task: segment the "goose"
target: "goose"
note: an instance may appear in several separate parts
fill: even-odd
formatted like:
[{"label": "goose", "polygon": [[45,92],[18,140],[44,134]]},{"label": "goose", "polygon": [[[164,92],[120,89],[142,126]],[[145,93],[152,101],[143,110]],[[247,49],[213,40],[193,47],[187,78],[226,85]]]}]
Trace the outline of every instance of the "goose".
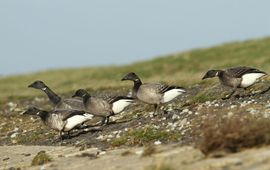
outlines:
[{"label": "goose", "polygon": [[91,114],[83,112],[85,111],[67,110],[57,110],[49,111],[41,110],[35,107],[30,107],[22,114],[35,115],[39,116],[44,124],[50,128],[59,132],[59,135],[61,140],[63,139],[62,134],[63,132],[67,132],[69,137],[69,132],[77,126],[85,122],[91,120],[94,116]]},{"label": "goose", "polygon": [[234,93],[236,92],[237,88],[242,88],[245,90],[249,87],[253,85],[257,82],[257,80],[266,75],[267,75],[267,73],[258,69],[244,66],[240,66],[242,67],[237,67],[231,68],[224,70],[211,70],[207,71],[205,75],[203,76],[202,80],[209,78],[218,77],[220,81],[221,84],[229,87],[233,88],[233,91],[227,96],[222,98],[223,100],[231,98]]},{"label": "goose", "polygon": [[60,97],[54,92],[42,81],[38,81],[40,80],[34,82],[27,87],[32,88],[33,88],[41,90],[46,93],[50,101],[55,107],[56,111],[58,109],[62,110],[60,109],[79,110],[80,110],[84,108],[84,106],[82,100],[74,99],[75,98],[67,99],[63,99]]},{"label": "goose", "polygon": [[140,100],[141,101],[148,104],[154,105],[156,114],[159,109],[160,105],[163,104],[167,103],[173,100],[177,97],[186,92],[184,88],[182,87],[174,86],[170,86],[166,84],[158,83],[142,83],[142,82],[138,76],[134,72],[130,72],[122,78],[122,82],[123,81],[129,80],[134,82],[134,85],[132,91],[133,96]]},{"label": "goose", "polygon": [[98,97],[94,97],[90,95],[87,91],[83,89],[78,89],[72,97],[80,97],[83,99],[84,107],[85,107],[84,111],[103,118],[102,123],[102,125],[110,123],[109,122],[109,117],[120,113],[128,106],[132,103],[134,102],[134,98],[124,96],[102,97],[104,98]]}]

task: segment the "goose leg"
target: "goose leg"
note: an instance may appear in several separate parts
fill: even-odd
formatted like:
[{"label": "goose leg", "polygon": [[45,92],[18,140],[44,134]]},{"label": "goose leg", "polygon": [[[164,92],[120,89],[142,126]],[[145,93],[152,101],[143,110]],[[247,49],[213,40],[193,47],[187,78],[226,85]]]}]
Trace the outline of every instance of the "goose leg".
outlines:
[{"label": "goose leg", "polygon": [[106,125],[110,124],[109,123],[109,120],[110,116],[107,116],[106,119]]},{"label": "goose leg", "polygon": [[63,141],[62,130],[59,132],[59,138],[61,142]]},{"label": "goose leg", "polygon": [[109,120],[110,116],[105,116],[107,117],[103,117],[101,123],[101,125],[108,125],[109,124]]},{"label": "goose leg", "polygon": [[222,100],[226,100],[231,98],[232,96],[236,91],[236,89],[234,89],[230,94],[222,98]]},{"label": "goose leg", "polygon": [[101,123],[102,127],[105,123],[106,125],[106,117],[102,117]]},{"label": "goose leg", "polygon": [[70,135],[70,131],[68,131],[67,133],[67,137],[69,140],[71,136]]},{"label": "goose leg", "polygon": [[154,107],[155,108],[154,115],[157,115],[159,110],[159,105],[157,104],[155,104]]}]

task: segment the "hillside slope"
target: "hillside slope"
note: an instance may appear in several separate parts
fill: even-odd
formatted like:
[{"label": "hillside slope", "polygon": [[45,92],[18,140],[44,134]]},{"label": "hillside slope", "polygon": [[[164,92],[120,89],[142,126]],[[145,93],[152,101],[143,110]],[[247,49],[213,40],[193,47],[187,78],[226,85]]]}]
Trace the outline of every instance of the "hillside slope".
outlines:
[{"label": "hillside slope", "polygon": [[[243,169],[269,169],[270,122],[270,91],[258,93],[270,88],[270,75],[266,76],[255,85],[247,90],[237,91],[238,95],[226,100],[220,99],[231,91],[219,84],[216,79],[202,81],[201,78],[205,71],[212,68],[223,68],[232,66],[245,65],[257,67],[270,73],[270,38],[237,43],[233,43],[207,49],[199,49],[184,53],[161,57],[150,61],[136,63],[128,66],[114,67],[70,69],[48,71],[25,75],[9,77],[0,79],[0,152],[4,153],[0,158],[0,169],[30,169],[41,169],[37,166],[31,166],[31,162],[35,162],[42,158],[48,161],[52,158],[52,162],[46,165],[46,169],[89,169],[90,166],[99,169],[141,169],[146,170],[179,169],[226,169],[230,170]],[[27,85],[36,80],[43,80],[58,93],[62,96],[70,96],[77,88],[86,88],[94,95],[101,95],[105,93],[126,94],[131,87],[131,82],[121,82],[120,80],[123,75],[131,71],[137,72],[142,77],[143,81],[162,81],[182,85],[186,87],[187,92],[172,102],[164,106],[158,114],[154,115],[152,106],[137,101],[121,114],[112,116],[108,125],[100,126],[98,117],[86,123],[87,128],[72,130],[70,137],[64,136],[64,140],[60,141],[56,132],[43,125],[38,117],[21,114],[30,106],[34,106],[47,110],[53,109],[46,95],[37,90],[27,88]],[[122,166],[123,161],[131,163]],[[42,156],[34,156],[40,152]]]},{"label": "hillside slope", "polygon": [[43,80],[51,87],[60,93],[66,93],[71,92],[79,88],[102,89],[108,89],[121,87],[125,87],[129,84],[127,83],[120,82],[121,77],[128,72],[133,71],[138,73],[144,81],[156,80],[170,82],[183,85],[190,85],[195,83],[199,83],[202,75],[205,71],[211,68],[224,68],[232,66],[244,65],[257,67],[263,70],[270,72],[270,38],[261,39],[227,44],[205,49],[197,49],[182,53],[178,53],[160,57],[149,61],[141,62],[125,66],[111,67],[82,68],[45,71],[32,74],[8,77],[0,79],[0,99],[7,101],[8,97],[14,98],[31,96],[36,95],[40,95],[40,93],[26,88],[28,84],[29,84],[35,80]]}]

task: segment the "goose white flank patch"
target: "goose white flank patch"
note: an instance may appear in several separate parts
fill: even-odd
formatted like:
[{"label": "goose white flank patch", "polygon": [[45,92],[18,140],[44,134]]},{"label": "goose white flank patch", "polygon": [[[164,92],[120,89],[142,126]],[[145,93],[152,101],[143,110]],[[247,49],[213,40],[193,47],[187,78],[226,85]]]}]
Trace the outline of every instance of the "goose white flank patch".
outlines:
[{"label": "goose white flank patch", "polygon": [[258,79],[267,74],[259,73],[249,73],[242,76],[242,78],[241,87],[245,88],[250,86],[254,84],[257,80]]},{"label": "goose white flank patch", "polygon": [[132,98],[124,96],[111,96],[95,97],[91,96],[86,90],[82,89],[78,89],[72,97],[78,97],[83,98],[84,107],[85,107],[84,111],[92,114],[95,116],[102,117],[102,125],[109,123],[109,119],[111,115],[112,116],[121,112],[129,105],[134,101],[134,98]]},{"label": "goose white flank patch", "polygon": [[[267,75],[267,73],[258,69],[250,67],[242,66],[238,67],[230,68],[229,69],[223,70],[208,70],[202,79],[206,79],[216,77],[220,78],[219,79],[221,84],[225,86],[230,87],[233,89],[232,92],[228,95],[222,98],[223,100],[231,98],[238,88],[244,88],[246,91],[246,88],[251,86],[255,84],[259,78],[263,77],[263,76]],[[261,93],[265,93],[267,91],[261,91]]]},{"label": "goose white flank patch", "polygon": [[133,102],[133,100],[127,99],[121,99],[113,103],[112,108],[113,112],[116,114],[121,112],[128,106]]},{"label": "goose white flank patch", "polygon": [[160,105],[171,101],[177,97],[178,96],[185,92],[183,88],[178,86],[172,85],[168,85],[164,83],[144,83],[142,82],[137,74],[133,72],[131,72],[127,74],[122,78],[122,81],[127,81],[125,80],[132,81],[134,84],[132,90],[132,96],[145,103],[153,105],[155,109],[155,114],[159,109],[160,111]]},{"label": "goose white flank patch", "polygon": [[93,118],[93,115],[89,114],[84,114],[82,115],[75,115],[70,118],[67,119],[67,122],[65,126],[64,131],[68,131],[72,129],[79,124],[83,123],[84,122]]},{"label": "goose white flank patch", "polygon": [[163,98],[162,103],[166,103],[172,100],[182,94],[186,92],[185,90],[181,89],[174,89],[170,90],[164,93],[164,94]]}]

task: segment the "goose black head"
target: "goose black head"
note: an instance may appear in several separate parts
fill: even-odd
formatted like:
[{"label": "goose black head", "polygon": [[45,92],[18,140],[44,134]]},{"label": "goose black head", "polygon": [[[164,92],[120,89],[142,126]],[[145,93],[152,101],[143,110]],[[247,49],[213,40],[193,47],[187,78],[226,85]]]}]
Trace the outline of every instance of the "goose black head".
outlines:
[{"label": "goose black head", "polygon": [[22,114],[27,115],[25,114],[32,115],[37,115],[37,114],[40,110],[38,108],[34,107],[31,107],[29,108]]},{"label": "goose black head", "polygon": [[202,79],[203,80],[208,78],[212,78],[218,76],[221,70],[209,70],[204,76]]},{"label": "goose black head", "polygon": [[44,82],[38,80],[38,81],[33,82],[33,83],[28,86],[29,87],[37,89],[42,89],[42,90],[46,88],[47,88],[47,87]]},{"label": "goose black head", "polygon": [[122,78],[122,81],[128,80],[135,81],[139,81],[140,80],[138,76],[133,72],[131,72],[129,73]]},{"label": "goose black head", "polygon": [[45,111],[39,109],[35,107],[31,107],[27,109],[23,114],[26,115],[34,115],[39,116],[42,120],[46,118],[48,113],[49,112]]},{"label": "goose black head", "polygon": [[83,98],[90,95],[88,93],[87,91],[83,89],[79,89],[79,91],[78,89],[72,97],[74,98],[75,97],[79,97]]}]

